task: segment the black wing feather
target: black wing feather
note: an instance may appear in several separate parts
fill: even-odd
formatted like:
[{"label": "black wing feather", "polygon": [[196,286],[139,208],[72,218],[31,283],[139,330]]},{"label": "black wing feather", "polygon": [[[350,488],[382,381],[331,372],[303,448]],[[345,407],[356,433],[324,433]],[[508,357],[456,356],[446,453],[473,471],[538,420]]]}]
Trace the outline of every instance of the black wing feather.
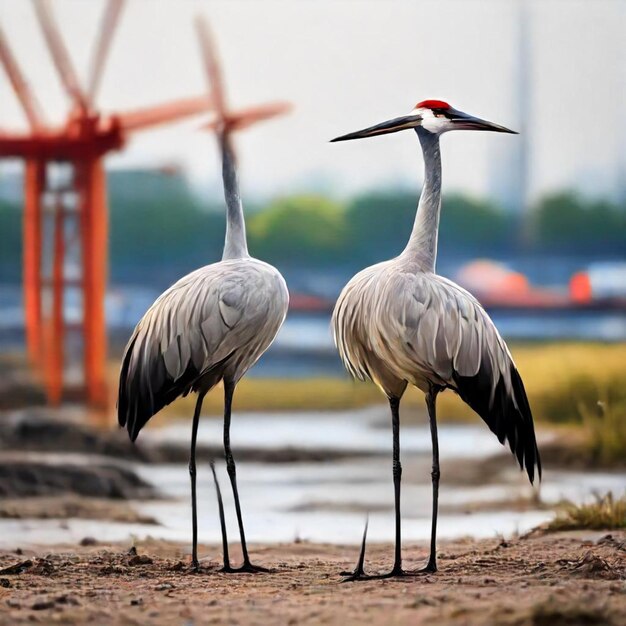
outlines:
[{"label": "black wing feather", "polygon": [[[160,354],[154,356],[150,363],[139,363],[131,375],[129,365],[134,345],[134,341],[127,350],[122,366],[120,377],[118,397],[118,422],[121,427],[126,426],[131,440],[135,441],[140,431],[153,415],[182,395],[186,395],[201,374],[190,360],[184,372],[176,381],[167,372],[163,358]],[[143,370],[146,366],[150,368],[150,373],[143,375]]]},{"label": "black wing feather", "polygon": [[462,376],[455,372],[453,373],[454,389],[463,400],[475,411],[479,414],[503,445],[507,440],[512,453],[516,456],[521,469],[525,468],[532,485],[535,475],[535,465],[540,479],[542,471],[541,462],[536,440],[532,415],[522,380],[515,366],[511,363],[510,372],[512,391],[508,390],[501,375],[492,398],[492,370],[490,364],[486,358],[475,376]]}]

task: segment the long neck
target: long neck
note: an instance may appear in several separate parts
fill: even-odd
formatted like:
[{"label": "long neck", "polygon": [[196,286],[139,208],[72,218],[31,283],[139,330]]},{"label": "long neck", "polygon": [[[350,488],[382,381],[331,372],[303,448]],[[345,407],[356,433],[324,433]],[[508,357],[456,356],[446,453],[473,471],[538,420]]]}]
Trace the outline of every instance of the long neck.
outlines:
[{"label": "long neck", "polygon": [[223,179],[224,191],[227,208],[227,217],[225,243],[222,260],[233,259],[249,257],[247,245],[245,223],[236,170],[233,151],[226,133],[221,133],[220,138],[220,144],[223,161]]},{"label": "long neck", "polygon": [[417,133],[421,144],[425,165],[425,172],[424,183],[418,206],[412,233],[402,256],[418,263],[422,270],[434,272],[436,262],[439,220],[441,203],[441,182],[442,172],[439,139],[437,135],[419,129]]}]

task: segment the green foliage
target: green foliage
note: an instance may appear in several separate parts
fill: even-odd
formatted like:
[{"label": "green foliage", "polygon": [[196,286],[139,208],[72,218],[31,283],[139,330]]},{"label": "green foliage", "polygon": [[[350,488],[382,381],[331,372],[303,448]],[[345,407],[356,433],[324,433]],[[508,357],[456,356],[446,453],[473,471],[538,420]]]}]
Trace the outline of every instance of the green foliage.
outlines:
[{"label": "green foliage", "polygon": [[349,226],[348,238],[346,248],[364,262],[376,262],[395,256],[401,252],[409,238],[415,214],[418,194],[413,191],[374,191],[356,197],[349,205],[346,212],[346,220]]},{"label": "green foliage", "polygon": [[552,531],[573,530],[616,530],[626,528],[626,495],[616,500],[611,492],[602,497],[596,497],[596,501],[590,504],[577,506],[570,503],[566,504],[564,510],[560,512],[554,520],[548,525],[547,529]]},{"label": "green foliage", "polygon": [[18,280],[21,270],[22,246],[22,239],[21,235],[22,227],[22,210],[19,205],[0,200],[0,279],[5,280]]},{"label": "green foliage", "polygon": [[441,216],[441,239],[445,245],[479,247],[482,251],[486,247],[492,249],[500,246],[509,235],[511,219],[500,209],[492,203],[457,193],[446,196],[443,200]]},{"label": "green foliage", "polygon": [[[419,193],[417,189],[370,191],[354,198],[345,205],[319,195],[297,195],[284,197],[257,208],[246,202],[250,250],[253,254],[283,266],[288,263],[297,267],[345,266],[354,269],[400,254],[410,236]],[[184,177],[153,171],[113,171],[108,174],[110,217],[110,244],[112,277],[116,280],[140,277],[158,278],[162,282],[169,282],[186,271],[220,259],[224,240],[225,220],[223,200],[218,196],[210,208],[190,190]],[[588,200],[574,192],[560,192],[541,199],[533,214],[535,239],[533,247],[540,251],[583,253],[626,251],[626,209],[601,200]],[[485,255],[503,253],[518,241],[519,225],[514,217],[505,213],[492,203],[457,193],[444,197],[441,218],[440,251],[442,255]],[[17,281],[21,273],[21,203],[0,202],[0,279]]]},{"label": "green foliage", "polygon": [[[401,252],[409,238],[415,216],[418,197],[418,191],[378,191],[360,195],[350,203],[346,215],[349,226],[349,239],[346,246],[364,263],[378,261],[395,256]],[[511,230],[507,216],[492,203],[459,194],[454,194],[443,197],[440,227],[440,249],[479,251],[494,251],[505,246]]]},{"label": "green foliage", "polygon": [[111,223],[111,247],[112,269],[114,275],[124,274],[124,268],[132,267],[143,271],[149,267],[151,272],[177,275],[183,271],[220,259],[224,238],[225,220],[223,208],[208,210],[192,195],[183,178],[176,176],[169,176],[155,172],[112,172],[109,176]]},{"label": "green foliage", "polygon": [[626,210],[605,200],[587,200],[573,191],[563,191],[545,197],[539,203],[534,212],[534,230],[538,244],[545,247],[581,251],[600,249],[624,249],[626,240]]},{"label": "green foliage", "polygon": [[345,237],[345,218],[342,206],[321,196],[301,195],[279,199],[248,220],[248,230],[251,250],[254,254],[278,263],[288,261],[298,265],[305,265],[311,263],[331,263],[341,255]]}]

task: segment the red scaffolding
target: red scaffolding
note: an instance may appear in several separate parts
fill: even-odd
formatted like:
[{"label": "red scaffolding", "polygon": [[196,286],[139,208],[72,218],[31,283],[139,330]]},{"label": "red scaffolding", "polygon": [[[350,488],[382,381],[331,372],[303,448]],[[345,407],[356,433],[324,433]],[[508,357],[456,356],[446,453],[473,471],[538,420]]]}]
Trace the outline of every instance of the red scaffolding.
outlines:
[{"label": "red scaffolding", "polygon": [[[110,0],[104,10],[91,64],[87,91],[82,88],[48,1],[33,0],[36,15],[53,62],[71,104],[70,113],[65,124],[59,127],[48,126],[0,26],[0,58],[28,122],[29,133],[16,133],[0,130],[0,158],[19,158],[24,160],[23,282],[26,342],[29,361],[41,376],[49,403],[54,405],[69,396],[96,408],[107,408],[105,295],[108,263],[108,212],[103,161],[106,154],[123,148],[130,133],[211,110],[216,113],[207,128],[229,131],[245,128],[258,121],[276,116],[290,108],[284,103],[265,104],[234,112],[227,109],[223,82],[214,44],[206,21],[198,17],[197,26],[203,59],[211,87],[210,94],[171,102],[131,112],[102,115],[96,108],[95,101],[113,35],[125,0]],[[68,382],[67,342],[70,336],[79,336],[83,354],[79,382],[73,385]],[[68,317],[65,301],[71,290],[77,291],[81,312],[79,321]],[[65,175],[58,177],[59,166]],[[66,262],[71,256],[74,266]]]},{"label": "red scaffolding", "polygon": [[[123,149],[129,133],[197,114],[211,109],[210,98],[206,95],[172,102],[136,111],[105,115],[96,110],[95,100],[113,35],[124,0],[110,0],[104,11],[91,65],[87,91],[82,88],[47,0],[35,0],[34,5],[38,21],[54,64],[71,103],[71,111],[65,124],[54,128],[45,122],[41,110],[22,73],[4,34],[0,27],[0,58],[29,124],[29,133],[16,133],[0,130],[0,158],[19,158],[24,160],[23,282],[26,342],[29,360],[41,374],[49,403],[58,404],[69,391],[94,407],[106,407],[108,398],[106,380],[106,334],[104,304],[107,275],[108,215],[103,158],[108,152]],[[66,342],[72,333],[82,336],[82,378],[72,389],[67,383]],[[76,290],[83,314],[79,321],[68,319],[64,302],[69,290]],[[68,253],[78,260],[78,269],[67,266]],[[59,182],[54,175],[60,163],[66,176]]]}]

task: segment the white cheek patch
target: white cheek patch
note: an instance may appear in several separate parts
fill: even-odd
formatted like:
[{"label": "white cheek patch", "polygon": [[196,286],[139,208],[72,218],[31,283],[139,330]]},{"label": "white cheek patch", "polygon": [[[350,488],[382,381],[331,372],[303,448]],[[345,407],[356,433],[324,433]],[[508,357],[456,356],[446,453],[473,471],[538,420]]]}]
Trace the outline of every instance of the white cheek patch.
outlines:
[{"label": "white cheek patch", "polygon": [[430,133],[439,134],[451,128],[448,118],[435,116],[431,110],[427,108],[423,108],[421,109],[415,109],[414,113],[419,114],[422,118],[421,126]]}]

